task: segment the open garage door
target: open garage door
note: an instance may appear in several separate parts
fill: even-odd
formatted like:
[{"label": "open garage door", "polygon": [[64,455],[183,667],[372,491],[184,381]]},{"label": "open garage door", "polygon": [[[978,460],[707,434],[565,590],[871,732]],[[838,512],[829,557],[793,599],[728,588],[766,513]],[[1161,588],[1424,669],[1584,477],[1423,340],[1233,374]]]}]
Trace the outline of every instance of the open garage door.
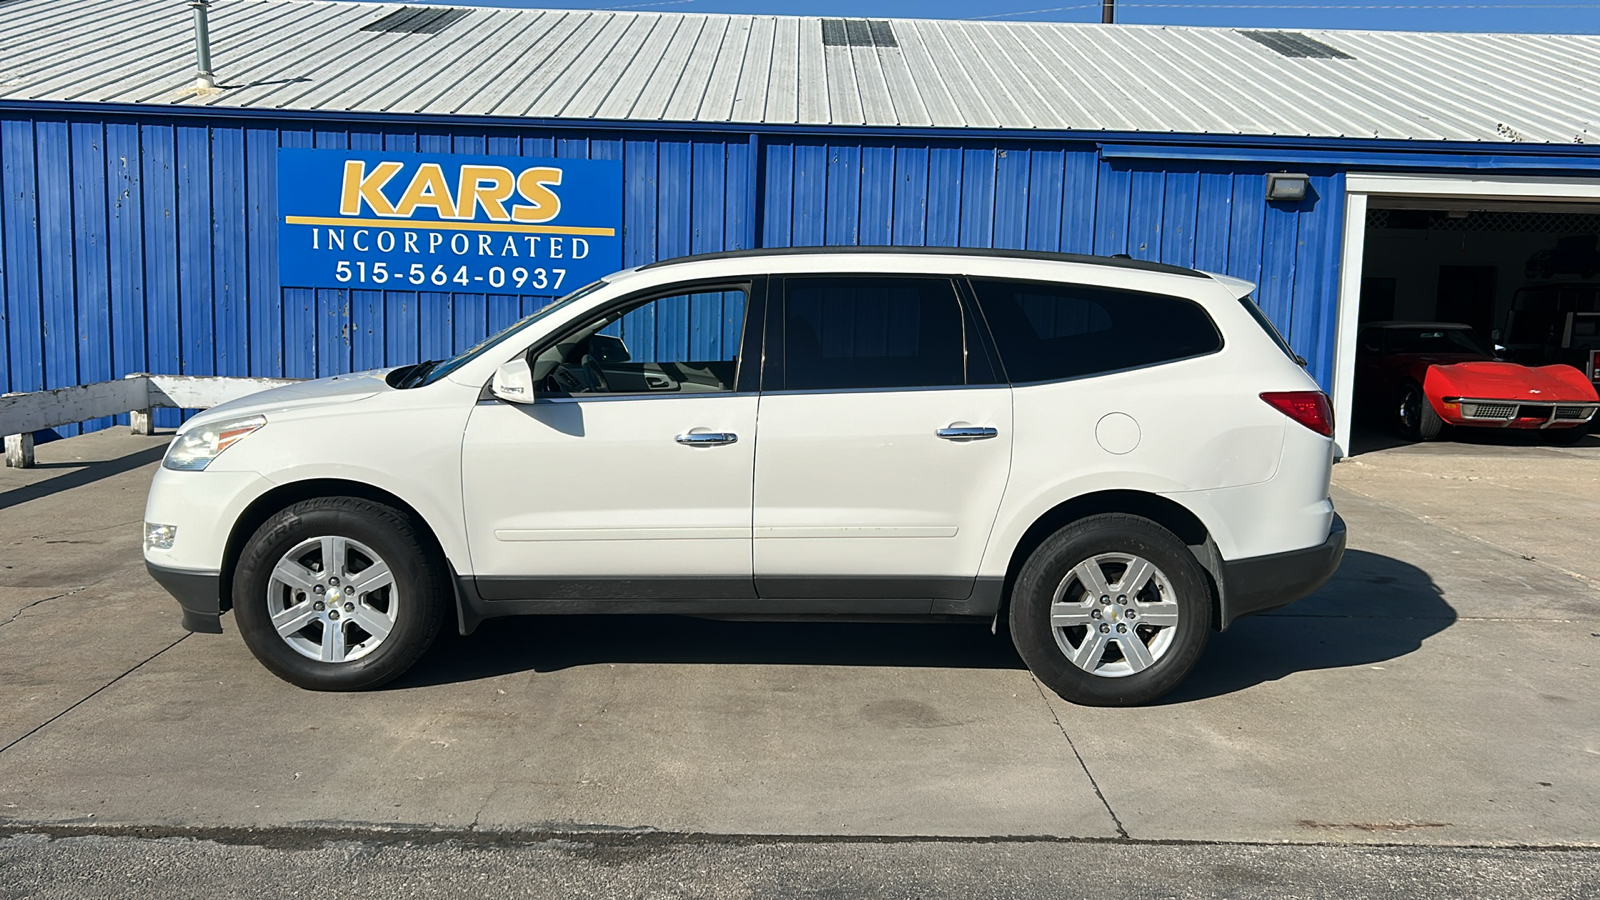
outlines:
[{"label": "open garage door", "polygon": [[[1571,402],[1600,379],[1600,180],[1424,176],[1350,175],[1335,373],[1339,449],[1346,454],[1408,434],[1427,436],[1437,413],[1423,403],[1446,404],[1445,414],[1472,428],[1541,431],[1550,440],[1583,440],[1575,430],[1594,408]],[[1430,365],[1460,364],[1491,353],[1529,367],[1572,366],[1514,375],[1515,384],[1488,387],[1489,376],[1505,376],[1478,365],[1452,369],[1464,384],[1448,384],[1429,372]]]}]

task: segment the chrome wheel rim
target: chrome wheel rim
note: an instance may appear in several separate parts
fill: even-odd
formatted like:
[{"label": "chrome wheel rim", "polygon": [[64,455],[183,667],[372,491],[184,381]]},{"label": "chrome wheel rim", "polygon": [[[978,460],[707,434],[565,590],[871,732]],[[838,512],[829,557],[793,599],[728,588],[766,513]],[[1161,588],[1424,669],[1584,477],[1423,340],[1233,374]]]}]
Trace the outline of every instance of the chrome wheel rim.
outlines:
[{"label": "chrome wheel rim", "polygon": [[360,541],[338,536],[320,536],[300,542],[281,557],[272,570],[267,591],[267,604],[273,627],[288,646],[306,658],[328,663],[342,663],[362,658],[377,649],[392,632],[402,599],[390,568],[376,552]]},{"label": "chrome wheel rim", "polygon": [[1399,412],[1399,419],[1403,428],[1408,429],[1413,428],[1418,415],[1414,410],[1417,406],[1415,393],[1408,389],[1402,396]]},{"label": "chrome wheel rim", "polygon": [[1179,609],[1170,580],[1156,565],[1137,555],[1122,553],[1102,553],[1080,563],[1067,573],[1056,589],[1050,607],[1051,627],[1058,647],[1075,666],[1094,675],[1109,678],[1130,676],[1150,668],[1172,649],[1179,619]]}]

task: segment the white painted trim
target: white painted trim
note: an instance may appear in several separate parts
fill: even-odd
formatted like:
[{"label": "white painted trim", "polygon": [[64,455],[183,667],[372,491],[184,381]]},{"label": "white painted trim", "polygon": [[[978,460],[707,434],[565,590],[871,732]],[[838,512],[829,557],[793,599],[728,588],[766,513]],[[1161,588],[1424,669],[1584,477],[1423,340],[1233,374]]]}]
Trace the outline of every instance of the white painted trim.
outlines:
[{"label": "white painted trim", "polygon": [[7,465],[32,466],[31,435],[36,431],[131,412],[134,433],[150,434],[149,409],[161,407],[199,409],[208,408],[274,387],[294,383],[284,379],[207,376],[164,376],[138,373],[119,380],[27,393],[0,395],[0,435],[6,435]]},{"label": "white painted trim", "polygon": [[1335,439],[1337,456],[1348,455],[1353,407],[1353,388],[1360,292],[1364,258],[1365,220],[1370,196],[1394,196],[1525,202],[1600,202],[1600,179],[1551,176],[1518,176],[1479,174],[1402,174],[1348,173],[1345,178],[1346,212],[1336,316],[1335,358],[1333,368],[1333,401],[1336,423]]},{"label": "white painted trim", "polygon": [[1351,174],[1346,175],[1346,194],[1390,195],[1507,200],[1545,200],[1600,201],[1600,179],[1581,179],[1541,176],[1476,175],[1472,174],[1432,175]]},{"label": "white painted trim", "polygon": [[1336,321],[1336,342],[1333,372],[1333,402],[1335,421],[1335,452],[1337,457],[1348,456],[1353,412],[1353,391],[1359,304],[1364,258],[1364,246],[1368,198],[1366,194],[1355,193],[1347,195]]},{"label": "white painted trim", "polygon": [[293,383],[287,379],[214,376],[149,375],[149,406],[200,409],[208,408],[265,390]]}]

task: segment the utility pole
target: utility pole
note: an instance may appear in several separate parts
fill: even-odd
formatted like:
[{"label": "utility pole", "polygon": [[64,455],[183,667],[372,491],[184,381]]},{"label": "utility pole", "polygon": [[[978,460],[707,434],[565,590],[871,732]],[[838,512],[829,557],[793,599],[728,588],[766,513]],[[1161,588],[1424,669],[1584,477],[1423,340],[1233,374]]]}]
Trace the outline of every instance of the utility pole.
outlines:
[{"label": "utility pole", "polygon": [[1114,18],[1115,0],[1102,0],[1102,24],[1114,24]]}]

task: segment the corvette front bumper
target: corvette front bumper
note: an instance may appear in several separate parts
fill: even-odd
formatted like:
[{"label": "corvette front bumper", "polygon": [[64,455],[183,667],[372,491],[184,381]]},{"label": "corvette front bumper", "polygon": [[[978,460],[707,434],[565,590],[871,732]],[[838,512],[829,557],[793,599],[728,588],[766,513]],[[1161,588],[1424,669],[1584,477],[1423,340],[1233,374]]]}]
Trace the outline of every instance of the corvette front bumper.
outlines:
[{"label": "corvette front bumper", "polygon": [[1503,399],[1444,397],[1440,416],[1449,424],[1508,428],[1541,429],[1553,427],[1569,427],[1583,425],[1592,419],[1600,405],[1592,401],[1534,401]]}]

